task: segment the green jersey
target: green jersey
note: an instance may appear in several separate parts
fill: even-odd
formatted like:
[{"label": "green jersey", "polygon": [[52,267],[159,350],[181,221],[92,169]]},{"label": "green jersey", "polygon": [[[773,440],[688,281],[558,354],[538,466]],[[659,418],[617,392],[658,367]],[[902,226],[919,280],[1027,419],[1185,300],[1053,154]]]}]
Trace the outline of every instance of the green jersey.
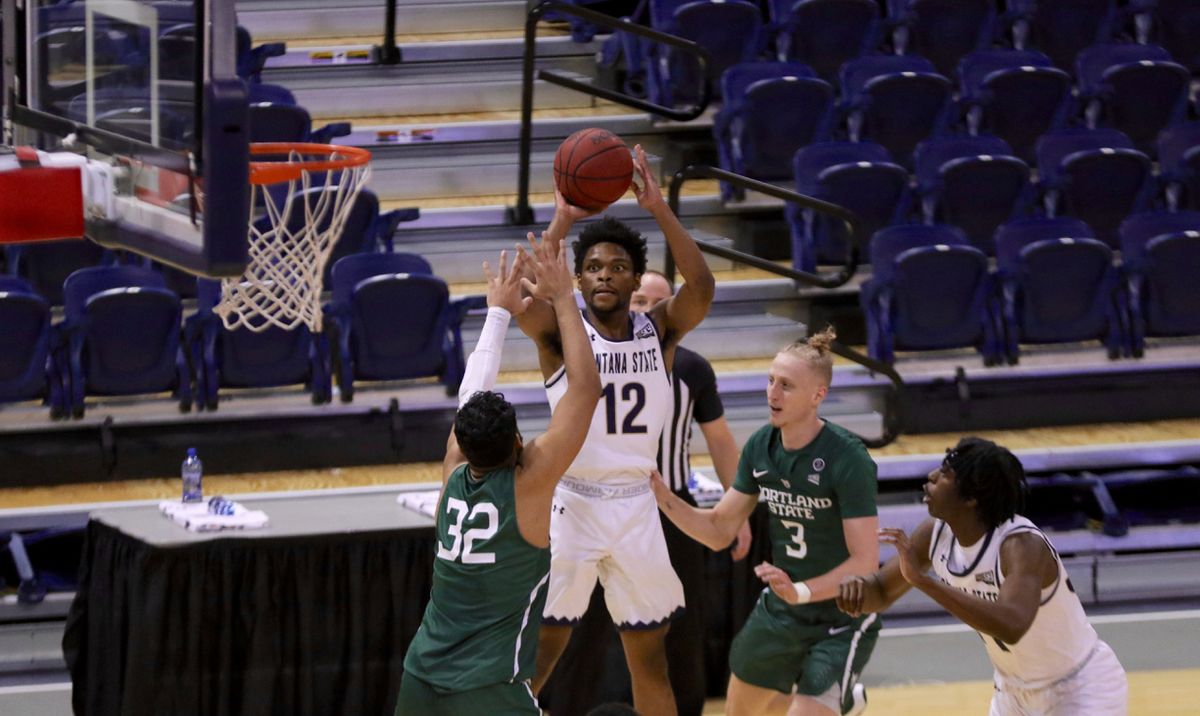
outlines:
[{"label": "green jersey", "polygon": [[744,446],[733,488],[745,494],[756,495],[768,506],[770,535],[773,546],[773,563],[788,573],[794,581],[809,579],[830,571],[849,557],[841,520],[876,515],[877,468],[859,439],[835,424],[825,422],[824,427],[809,444],[797,450],[788,450],[783,447],[780,430],[768,424],[755,432]]},{"label": "green jersey", "polygon": [[517,518],[513,468],[498,469],[477,481],[471,478],[466,464],[453,471],[444,489],[437,517],[437,556],[434,566],[431,596],[420,627],[409,648],[404,665],[406,672],[444,691],[463,691],[499,683],[523,681],[532,677],[549,572],[550,549],[531,546],[520,533]]}]

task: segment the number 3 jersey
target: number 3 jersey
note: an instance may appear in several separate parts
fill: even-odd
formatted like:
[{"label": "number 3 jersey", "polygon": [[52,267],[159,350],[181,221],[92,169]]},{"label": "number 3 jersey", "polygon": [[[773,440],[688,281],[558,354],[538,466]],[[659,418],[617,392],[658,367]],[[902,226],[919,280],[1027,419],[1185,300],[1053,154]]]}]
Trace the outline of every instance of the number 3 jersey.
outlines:
[{"label": "number 3 jersey", "polygon": [[[755,432],[744,445],[733,489],[756,496],[768,507],[773,564],[786,571],[795,582],[825,574],[849,557],[842,524],[843,519],[876,516],[877,468],[861,441],[840,426],[826,421],[823,428],[809,444],[797,450],[789,450],[784,447],[779,429],[768,424]],[[768,591],[768,599],[779,599]]]},{"label": "number 3 jersey", "polygon": [[477,481],[469,477],[469,467],[464,464],[452,472],[444,489],[436,519],[437,546],[430,601],[404,661],[404,671],[440,689],[457,692],[500,683],[524,681],[532,677],[540,623],[545,603],[551,550],[530,545],[519,531],[516,509],[514,468],[497,469]]},{"label": "number 3 jersey", "polygon": [[[664,425],[673,408],[672,386],[666,370],[660,338],[652,320],[643,313],[631,313],[630,339],[609,341],[590,324],[584,311],[584,324],[593,349],[603,389],[603,395],[593,415],[589,431],[582,448],[565,474],[570,477],[615,486],[644,484],[652,469],[656,469],[659,443]],[[552,412],[566,392],[567,380],[564,366],[545,383]]]}]

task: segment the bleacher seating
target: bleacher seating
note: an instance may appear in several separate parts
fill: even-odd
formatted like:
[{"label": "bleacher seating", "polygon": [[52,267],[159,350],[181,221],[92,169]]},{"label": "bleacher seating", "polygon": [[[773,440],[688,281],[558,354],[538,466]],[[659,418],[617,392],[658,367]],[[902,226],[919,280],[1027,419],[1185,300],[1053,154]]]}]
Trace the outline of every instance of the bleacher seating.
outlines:
[{"label": "bleacher seating", "polygon": [[87,395],[130,395],[172,391],[178,400],[180,410],[189,411],[192,405],[192,379],[186,355],[180,340],[181,318],[180,298],[166,288],[162,276],[151,269],[133,266],[106,266],[81,269],[71,274],[64,283],[65,318],[62,326],[65,342],[65,357],[61,363],[70,410],[75,417],[83,416]]},{"label": "bleacher seating", "polygon": [[1161,130],[1183,121],[1187,108],[1191,76],[1187,69],[1174,61],[1166,50],[1158,46],[1127,44],[1097,44],[1082,50],[1076,59],[1080,101],[1085,103],[1085,114],[1088,126],[1110,126],[1123,132],[1132,139],[1135,147],[1153,156],[1157,136]]},{"label": "bleacher seating", "polygon": [[960,228],[977,248],[990,255],[994,253],[992,238],[997,226],[1024,212],[1031,200],[1030,172],[1026,163],[1014,156],[1006,142],[996,137],[969,136],[931,139],[918,146],[916,153],[916,188],[922,202],[924,220],[928,223],[946,223]]},{"label": "bleacher seating", "polygon": [[1033,161],[1036,141],[1044,132],[1064,126],[1071,106],[1071,77],[1063,70],[1053,67],[1050,59],[1040,52],[993,49],[978,51],[964,57],[959,66],[960,86],[960,104],[964,107],[970,134],[991,133],[1007,141],[1016,155],[1028,163]]},{"label": "bleacher seating", "polygon": [[1200,35],[1200,6],[1191,0],[1134,0],[1129,4],[1137,11],[1145,15],[1149,26],[1148,38],[1166,48],[1176,60],[1193,72],[1200,71],[1200,45],[1195,41]]},{"label": "bleacher seating", "polygon": [[1123,274],[1125,278],[1130,318],[1131,349],[1134,356],[1143,354],[1146,336],[1200,336],[1200,287],[1197,283],[1195,273],[1200,263],[1200,211],[1184,211],[1175,213],[1149,212],[1130,216],[1120,227]]},{"label": "bleacher seating", "polygon": [[1116,0],[1007,0],[1007,21],[1011,24],[1013,45],[1018,49],[1037,49],[1049,56],[1056,66],[1067,71],[1073,71],[1075,58],[1082,49],[1090,45],[1108,40],[1112,35],[1118,19]]},{"label": "bleacher seating", "polygon": [[1178,125],[1163,130],[1158,137],[1158,153],[1160,180],[1163,186],[1168,208],[1172,210],[1185,207],[1193,209],[1200,208],[1200,143],[1200,121]]},{"label": "bleacher seating", "polygon": [[[853,239],[862,256],[871,236],[880,229],[903,221],[909,209],[908,173],[893,161],[889,152],[881,145],[868,141],[856,142],[832,141],[811,144],[794,153],[793,168],[797,192],[848,208],[860,218]],[[798,269],[811,272],[822,262],[841,263],[847,258],[848,238],[843,224],[822,214],[787,203],[784,211],[791,233],[793,266]]]},{"label": "bleacher seating", "polygon": [[1118,289],[1118,275],[1112,249],[1105,243],[1093,238],[1061,237],[1046,238],[1047,232],[1060,233],[1058,227],[1030,222],[1002,226],[996,237],[997,269],[1002,298],[1002,314],[1008,362],[1019,362],[1020,345],[1077,342],[1100,339],[1113,359],[1129,354],[1124,317],[1124,300]]},{"label": "bleacher seating", "polygon": [[847,117],[848,134],[851,140],[870,139],[886,147],[901,166],[911,167],[913,150],[920,141],[940,134],[945,131],[951,119],[951,82],[937,72],[927,59],[913,56],[879,55],[859,58],[846,63],[841,69],[842,111]]},{"label": "bleacher seating", "polygon": [[[650,0],[649,11],[652,28],[695,42],[708,50],[711,62],[706,75],[701,75],[699,65],[692,57],[664,45],[649,42],[644,55],[648,95],[651,101],[667,106],[695,100],[703,83],[721,77],[724,71],[735,64],[754,60],[760,54],[763,19],[757,5],[741,0],[715,2],[711,0]],[[714,81],[713,96],[719,96],[720,88]]]},{"label": "bleacher seating", "polygon": [[54,357],[54,346],[55,333],[51,325],[50,307],[46,300],[34,292],[27,282],[12,276],[0,276],[0,331],[4,336],[4,347],[0,354],[0,403],[42,399],[50,405],[53,417],[63,415],[62,387]]},{"label": "bleacher seating", "polygon": [[874,0],[769,0],[768,6],[771,23],[768,30],[774,39],[778,59],[782,61],[797,61],[812,67],[819,77],[831,83],[837,83],[839,69],[845,62],[871,52],[878,43],[880,24],[880,7]]},{"label": "bleacher seating", "polygon": [[955,227],[909,224],[882,229],[871,239],[870,253],[873,275],[862,287],[860,297],[867,325],[869,354],[876,359],[891,364],[897,350],[933,350],[951,348],[976,347],[987,366],[996,363],[1000,358],[996,318],[991,307],[992,284],[986,255],[970,245],[966,236]]},{"label": "bleacher seating", "polygon": [[929,59],[939,73],[949,77],[954,74],[962,57],[973,51],[989,48],[995,31],[996,11],[994,0],[887,0],[889,21],[893,26],[893,44],[897,53],[904,54],[910,51]]}]

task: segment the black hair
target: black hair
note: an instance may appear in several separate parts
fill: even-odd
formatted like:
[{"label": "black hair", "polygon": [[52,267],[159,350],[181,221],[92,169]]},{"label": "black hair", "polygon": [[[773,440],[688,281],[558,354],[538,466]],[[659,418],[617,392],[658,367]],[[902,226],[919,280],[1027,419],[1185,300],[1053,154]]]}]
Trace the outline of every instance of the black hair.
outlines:
[{"label": "black hair", "polygon": [[954,448],[948,449],[942,464],[943,468],[952,470],[960,497],[965,500],[975,498],[978,517],[988,529],[994,528],[1023,510],[1026,492],[1025,473],[1020,461],[1007,449],[991,441],[976,437],[964,437]]},{"label": "black hair", "polygon": [[480,391],[471,396],[457,412],[454,423],[454,431],[459,448],[472,466],[478,469],[496,468],[506,462],[512,454],[518,433],[515,410],[502,394],[489,391]]},{"label": "black hair", "polygon": [[627,704],[614,702],[598,705],[588,712],[586,716],[639,716],[639,712]]},{"label": "black hair", "polygon": [[578,239],[572,246],[574,253],[574,271],[577,275],[582,273],[584,258],[589,250],[597,244],[607,242],[619,245],[629,254],[633,262],[633,273],[638,274],[645,273],[647,260],[646,256],[647,248],[646,241],[642,235],[625,224],[609,216],[605,216],[599,220],[589,224],[581,232]]}]

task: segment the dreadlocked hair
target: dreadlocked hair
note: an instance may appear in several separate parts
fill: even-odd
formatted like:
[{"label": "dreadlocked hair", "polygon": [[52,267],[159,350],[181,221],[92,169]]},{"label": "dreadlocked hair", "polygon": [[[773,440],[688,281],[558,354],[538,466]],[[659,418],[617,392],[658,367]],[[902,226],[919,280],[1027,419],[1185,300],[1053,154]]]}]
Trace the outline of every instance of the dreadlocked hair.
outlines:
[{"label": "dreadlocked hair", "polygon": [[781,352],[795,355],[806,363],[822,380],[827,387],[831,384],[833,363],[831,347],[837,336],[831,324],[823,330],[804,339],[798,340],[784,347]]},{"label": "dreadlocked hair", "polygon": [[518,432],[514,407],[500,393],[489,391],[480,391],[473,394],[457,412],[454,424],[454,431],[459,448],[472,466],[478,469],[494,468],[503,464],[512,454]]},{"label": "dreadlocked hair", "polygon": [[572,244],[574,255],[574,272],[581,275],[584,257],[593,246],[600,243],[614,243],[623,248],[630,256],[633,262],[633,273],[638,274],[645,273],[647,245],[645,240],[641,234],[618,220],[609,216],[605,216],[599,220],[589,224],[582,230],[577,241]]},{"label": "dreadlocked hair", "polygon": [[947,454],[943,461],[943,467],[953,471],[958,491],[963,500],[975,498],[978,517],[991,530],[1023,510],[1027,488],[1024,469],[1019,460],[1007,449],[991,441],[976,437],[966,437],[961,439],[955,447],[947,450]]}]

